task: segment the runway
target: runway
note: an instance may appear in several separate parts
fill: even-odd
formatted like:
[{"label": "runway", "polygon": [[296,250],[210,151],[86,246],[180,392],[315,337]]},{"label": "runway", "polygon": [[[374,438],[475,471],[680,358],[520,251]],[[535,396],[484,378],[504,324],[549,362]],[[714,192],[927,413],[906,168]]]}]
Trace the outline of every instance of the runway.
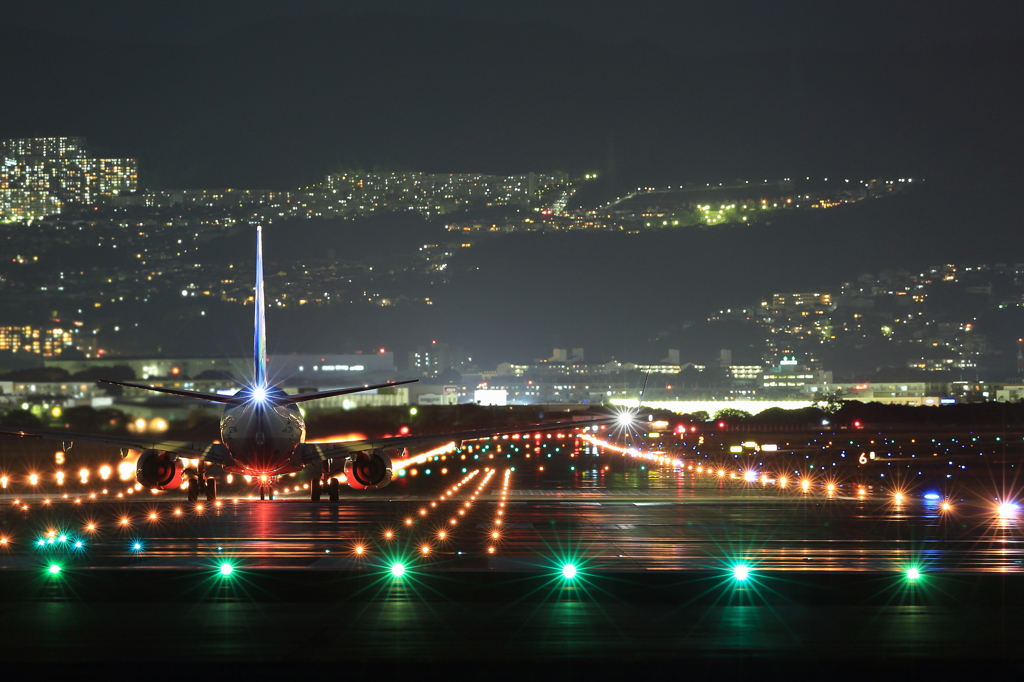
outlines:
[{"label": "runway", "polygon": [[338,661],[371,666],[382,660],[424,663],[504,661],[512,671],[533,662],[599,668],[608,665],[665,665],[684,660],[717,666],[735,656],[848,664],[854,661],[904,659],[916,665],[1015,666],[1024,658],[1024,625],[1017,606],[1024,601],[1022,526],[1016,508],[1001,508],[983,493],[927,500],[921,488],[899,500],[887,489],[788,485],[668,468],[624,473],[643,484],[608,485],[483,465],[452,477],[385,489],[368,496],[349,491],[339,503],[305,501],[302,490],[265,503],[240,497],[196,505],[165,495],[111,501],[31,494],[3,501],[0,594],[5,605],[0,655],[22,661],[56,648],[75,661],[152,660],[154,645],[191,651],[206,661]]},{"label": "runway", "polygon": [[569,559],[594,571],[705,571],[742,562],[761,572],[820,570],[890,572],[913,567],[933,573],[1024,572],[1024,548],[1017,516],[1002,518],[991,509],[963,501],[948,512],[916,499],[898,505],[886,499],[782,496],[754,489],[732,494],[710,494],[669,502],[660,493],[540,496],[533,491],[508,497],[504,508],[497,499],[478,498],[463,516],[450,510],[467,510],[460,501],[432,508],[428,499],[345,501],[337,503],[226,501],[220,506],[158,501],[81,505],[53,502],[44,509],[37,499],[27,512],[7,513],[0,568],[24,568],[58,560],[65,569],[124,568],[195,568],[222,559],[247,569],[368,570],[398,556],[423,571],[496,570],[543,571]]}]

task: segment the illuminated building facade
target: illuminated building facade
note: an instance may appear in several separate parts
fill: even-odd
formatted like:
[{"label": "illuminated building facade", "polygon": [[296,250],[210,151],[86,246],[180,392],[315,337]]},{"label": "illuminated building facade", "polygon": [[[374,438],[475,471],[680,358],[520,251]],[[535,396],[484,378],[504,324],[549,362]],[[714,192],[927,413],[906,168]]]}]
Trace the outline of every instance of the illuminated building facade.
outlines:
[{"label": "illuminated building facade", "polygon": [[23,326],[0,326],[0,351],[31,353],[47,357],[53,357],[58,356],[66,349],[74,347],[74,330],[59,328],[47,329],[27,325]]},{"label": "illuminated building facade", "polygon": [[23,138],[0,141],[0,220],[27,221],[58,213],[66,203],[93,204],[101,197],[112,196],[136,191],[137,185],[137,162],[133,159],[104,159],[91,156],[83,137],[56,137],[52,138]]}]

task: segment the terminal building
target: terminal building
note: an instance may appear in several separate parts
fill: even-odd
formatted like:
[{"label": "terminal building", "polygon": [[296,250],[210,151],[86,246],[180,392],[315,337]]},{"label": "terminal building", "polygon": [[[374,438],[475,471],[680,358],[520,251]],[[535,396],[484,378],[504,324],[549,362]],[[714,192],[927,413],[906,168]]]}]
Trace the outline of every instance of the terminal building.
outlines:
[{"label": "terminal building", "polygon": [[[44,366],[63,369],[72,374],[99,367],[125,366],[131,368],[137,379],[160,385],[189,388],[196,381],[208,381],[227,385],[231,382],[243,383],[251,380],[253,369],[252,357],[121,357],[114,356],[94,359],[47,359]],[[326,387],[361,381],[367,374],[382,373],[395,373],[394,354],[389,351],[376,353],[305,355],[269,355],[268,360],[268,375],[272,381],[291,386],[311,384]]]}]

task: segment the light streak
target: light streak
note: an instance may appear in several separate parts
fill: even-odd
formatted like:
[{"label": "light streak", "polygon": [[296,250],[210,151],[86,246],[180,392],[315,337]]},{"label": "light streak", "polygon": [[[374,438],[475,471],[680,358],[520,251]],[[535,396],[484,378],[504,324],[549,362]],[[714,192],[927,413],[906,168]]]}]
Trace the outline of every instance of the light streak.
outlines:
[{"label": "light streak", "polygon": [[595,437],[589,434],[580,434],[580,439],[585,440],[594,445],[615,451],[625,456],[644,459],[650,461],[661,464],[671,464],[675,466],[682,466],[682,460],[669,458],[660,452],[644,452],[632,447],[621,447]]},{"label": "light streak", "polygon": [[404,460],[393,461],[393,470],[396,471],[406,468],[415,464],[424,464],[430,458],[444,454],[449,454],[455,451],[456,445],[454,441],[451,442],[429,451],[416,455]]}]

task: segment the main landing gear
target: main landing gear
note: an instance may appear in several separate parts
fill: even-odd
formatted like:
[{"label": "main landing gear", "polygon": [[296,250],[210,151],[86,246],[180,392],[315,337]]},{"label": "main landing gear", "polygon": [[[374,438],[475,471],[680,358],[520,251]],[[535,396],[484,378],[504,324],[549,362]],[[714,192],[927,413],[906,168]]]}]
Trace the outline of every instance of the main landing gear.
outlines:
[{"label": "main landing gear", "polygon": [[323,491],[325,487],[330,501],[335,502],[339,500],[340,496],[340,484],[338,479],[330,476],[330,466],[329,462],[322,462],[320,475],[310,481],[310,500],[314,502],[319,502]]},{"label": "main landing gear", "polygon": [[194,503],[198,501],[201,495],[205,496],[207,501],[212,503],[216,501],[217,497],[217,479],[206,475],[206,462],[200,462],[198,470],[190,468],[186,470],[188,477],[189,484],[187,492],[189,502]]}]

